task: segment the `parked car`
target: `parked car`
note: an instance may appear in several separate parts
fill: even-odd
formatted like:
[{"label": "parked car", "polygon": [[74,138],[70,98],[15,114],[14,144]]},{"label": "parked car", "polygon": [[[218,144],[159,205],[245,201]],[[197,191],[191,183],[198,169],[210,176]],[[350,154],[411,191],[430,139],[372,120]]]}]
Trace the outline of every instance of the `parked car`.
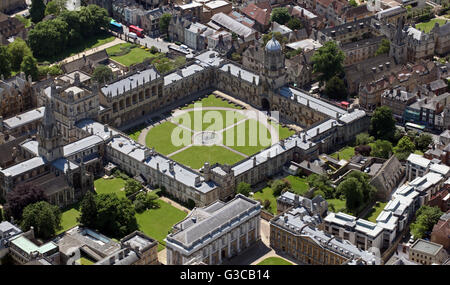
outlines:
[{"label": "parked car", "polygon": [[137,39],[137,35],[135,33],[131,32],[129,34],[128,32],[128,37],[133,39]]}]

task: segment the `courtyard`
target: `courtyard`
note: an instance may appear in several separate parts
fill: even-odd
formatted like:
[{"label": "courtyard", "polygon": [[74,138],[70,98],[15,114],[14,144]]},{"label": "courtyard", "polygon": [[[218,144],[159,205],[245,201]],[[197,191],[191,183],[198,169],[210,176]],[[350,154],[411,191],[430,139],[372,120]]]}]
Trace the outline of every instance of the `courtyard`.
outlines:
[{"label": "courtyard", "polygon": [[[246,110],[241,107],[213,95],[209,96],[174,111],[171,117],[165,121],[151,127],[146,135],[145,140],[147,146],[168,157],[182,164],[198,170],[207,162],[211,164],[218,163],[232,165],[272,145],[277,142],[294,134],[294,131],[284,127],[273,121],[269,121],[263,112]],[[195,108],[197,103],[201,103],[201,110]]]}]

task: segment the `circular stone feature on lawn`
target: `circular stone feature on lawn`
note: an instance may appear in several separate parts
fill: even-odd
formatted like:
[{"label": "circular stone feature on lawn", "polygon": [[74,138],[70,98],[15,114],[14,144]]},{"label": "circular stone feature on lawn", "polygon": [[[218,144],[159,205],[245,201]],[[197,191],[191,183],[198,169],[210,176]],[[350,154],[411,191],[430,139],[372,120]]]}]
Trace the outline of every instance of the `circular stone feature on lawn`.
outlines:
[{"label": "circular stone feature on lawn", "polygon": [[212,131],[204,131],[202,132],[198,132],[193,135],[193,144],[196,145],[200,145],[207,146],[216,145],[220,144],[222,140],[222,136],[220,133]]}]

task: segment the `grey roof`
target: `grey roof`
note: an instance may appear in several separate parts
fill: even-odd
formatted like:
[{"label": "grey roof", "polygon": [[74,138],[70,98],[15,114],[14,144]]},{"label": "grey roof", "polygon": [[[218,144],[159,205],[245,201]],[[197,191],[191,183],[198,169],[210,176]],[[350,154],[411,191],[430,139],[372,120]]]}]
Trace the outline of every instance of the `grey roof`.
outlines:
[{"label": "grey roof", "polygon": [[53,166],[57,169],[65,173],[69,170],[69,166],[71,170],[74,170],[78,168],[79,167],[78,165],[71,162],[65,158],[60,158],[52,162],[52,166]]},{"label": "grey roof", "polygon": [[286,44],[286,46],[292,49],[296,50],[299,48],[300,48],[304,51],[316,50],[317,49],[323,46],[319,42],[312,39],[305,39],[303,40],[302,40]]},{"label": "grey roof", "polygon": [[411,246],[411,250],[412,249],[428,254],[432,255],[436,255],[443,247],[442,245],[432,242],[421,239],[419,239]]},{"label": "grey roof", "polygon": [[272,38],[269,40],[265,46],[265,50],[268,51],[280,51],[282,49],[280,43],[275,39],[274,34],[273,34]]},{"label": "grey roof", "polygon": [[116,252],[111,255],[107,256],[103,259],[94,264],[96,265],[131,265],[140,260],[138,254],[134,251],[127,248],[124,248]]},{"label": "grey roof", "polygon": [[212,50],[208,50],[196,56],[195,59],[196,59],[202,62],[211,66],[215,66],[218,67],[224,60],[225,59],[221,58],[218,52]]},{"label": "grey roof", "polygon": [[20,146],[25,149],[30,153],[36,156],[38,155],[38,142],[35,140],[28,140],[24,142],[20,145]]},{"label": "grey roof", "polygon": [[237,35],[245,38],[250,36],[256,32],[252,29],[246,26],[235,20],[231,17],[221,12],[212,16],[211,19],[212,21],[229,30],[236,33]]},{"label": "grey roof", "polygon": [[[238,194],[235,198],[215,211],[207,212],[203,211],[204,218],[189,224],[189,226],[173,234],[169,234],[165,239],[166,243],[172,246],[178,246],[183,248],[184,250],[189,251],[198,246],[202,246],[214,239],[216,236],[220,236],[229,229],[233,227],[235,223],[237,223],[245,219],[259,215],[261,207],[259,202]],[[191,219],[190,215],[185,219]]]},{"label": "grey roof", "polygon": [[191,65],[164,76],[164,86],[170,85],[174,82],[190,76],[198,72],[204,71],[204,67],[200,65],[196,64],[191,64]]},{"label": "grey roof", "polygon": [[0,171],[6,176],[15,176],[29,171],[42,166],[46,164],[46,162],[45,158],[38,156],[22,162],[8,168],[1,170]]},{"label": "grey roof", "polygon": [[228,63],[219,68],[223,71],[228,72],[228,68],[230,68],[230,71],[233,76],[238,77],[240,72],[240,77],[248,82],[253,83],[253,78],[255,78],[255,84],[259,86],[259,75],[244,69],[236,65],[231,63]]},{"label": "grey roof", "polygon": [[63,147],[64,156],[67,157],[71,156],[75,154],[84,150],[89,149],[103,142],[102,138],[96,135],[91,135],[91,136],[84,138],[69,144]]},{"label": "grey roof", "polygon": [[40,107],[30,111],[17,115],[8,119],[4,120],[4,124],[6,128],[11,129],[16,128],[34,121],[42,119],[44,114],[45,107]]},{"label": "grey roof", "polygon": [[75,124],[77,128],[79,128],[85,130],[89,133],[91,133],[100,137],[105,141],[111,137],[119,133],[119,132],[112,128],[108,126],[95,121],[91,119],[84,119],[80,121],[79,121]]},{"label": "grey roof", "polygon": [[154,67],[149,68],[138,72],[109,84],[102,87],[101,89],[102,93],[106,95],[111,94],[112,97],[119,96],[126,92],[130,91],[132,89],[136,88],[137,85],[142,85],[146,82],[149,82],[156,79],[160,77],[160,76]]},{"label": "grey roof", "polygon": [[346,113],[346,111],[336,106],[319,99],[300,91],[290,87],[282,87],[279,92],[281,96],[295,100],[299,103],[305,106],[309,105],[310,108],[316,110],[333,118],[337,118],[337,115],[342,115]]},{"label": "grey roof", "polygon": [[145,151],[146,147],[143,146],[131,139],[126,137],[120,136],[116,137],[115,137],[106,145],[109,147],[124,154],[129,157],[141,162],[145,160]]}]

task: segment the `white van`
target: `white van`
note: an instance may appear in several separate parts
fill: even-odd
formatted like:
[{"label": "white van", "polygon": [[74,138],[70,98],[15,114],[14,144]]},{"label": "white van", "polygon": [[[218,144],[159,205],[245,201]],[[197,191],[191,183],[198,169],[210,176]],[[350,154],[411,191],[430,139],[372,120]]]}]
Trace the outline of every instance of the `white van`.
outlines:
[{"label": "white van", "polygon": [[131,32],[129,34],[128,32],[128,37],[133,39],[137,39],[137,35],[135,33]]}]

